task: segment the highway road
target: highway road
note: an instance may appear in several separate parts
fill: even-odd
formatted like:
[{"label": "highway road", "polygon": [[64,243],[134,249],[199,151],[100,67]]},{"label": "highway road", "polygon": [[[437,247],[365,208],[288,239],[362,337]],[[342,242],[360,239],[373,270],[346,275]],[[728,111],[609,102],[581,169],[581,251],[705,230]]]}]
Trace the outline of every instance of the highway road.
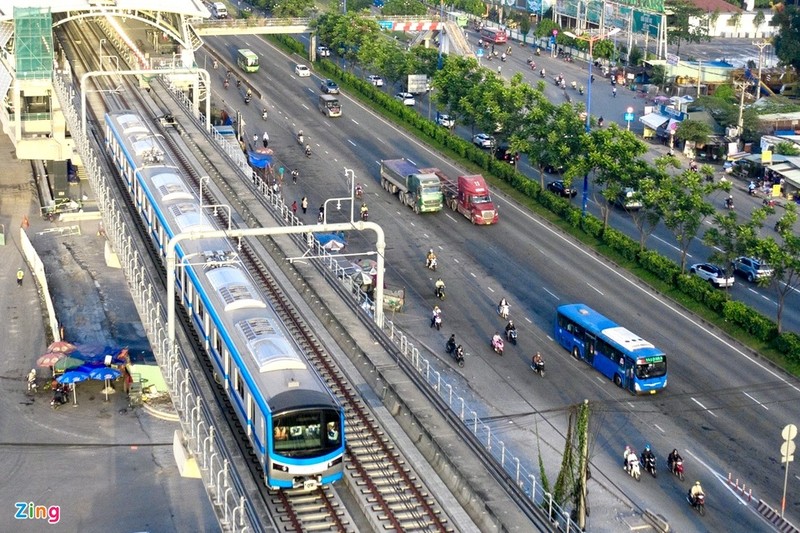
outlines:
[{"label": "highway road", "polygon": [[[504,198],[498,198],[501,216],[498,226],[476,227],[449,211],[420,217],[378,187],[378,159],[406,157],[423,166],[437,166],[453,176],[459,172],[451,164],[342,94],[343,118],[327,119],[315,110],[320,78],[296,78],[293,73],[294,61],[253,37],[208,40],[230,51],[244,44],[262,56],[262,70],[247,77],[263,91],[271,116],[265,124],[259,116],[260,101],[247,106],[233,88],[222,90],[221,75],[214,77],[215,91],[232,107],[245,112],[247,139],[268,129],[277,157],[286,168],[300,168],[300,183],[283,185],[286,199],[310,198],[309,223],[316,217],[316,207],[326,198],[347,195],[343,167],[352,168],[366,188],[371,220],[382,224],[387,234],[387,277],[389,285],[406,287],[407,309],[395,319],[424,346],[441,347],[450,331],[455,331],[470,355],[466,367],[456,371],[479,398],[503,386],[508,398],[493,407],[511,416],[524,407],[530,412],[559,410],[588,398],[594,406],[591,456],[594,477],[621,488],[634,503],[665,515],[676,531],[765,530],[765,524],[725,483],[729,472],[773,505],[780,503],[783,475],[779,460],[780,432],[783,425],[800,420],[798,381],[784,376],[610,264]],[[555,345],[550,335],[556,305],[578,301],[584,302],[629,327],[668,353],[670,383],[666,391],[653,397],[631,397]],[[627,443],[639,449],[650,442],[660,460],[661,476],[636,482],[621,472],[621,452]],[[449,294],[444,304],[445,329],[439,333],[428,327],[434,279],[422,264],[428,247],[437,250]],[[510,299],[513,317],[520,330],[520,343],[501,358],[489,353],[488,338],[503,326],[493,308],[502,295]],[[708,515],[701,520],[682,499],[694,479],[702,481],[708,496]],[[687,479],[683,484],[665,472],[664,458],[676,446],[686,459]],[[542,350],[548,363],[548,376],[532,387],[528,364],[531,351]],[[306,159],[292,136],[302,127],[315,152]],[[368,249],[370,245],[358,235],[348,235],[350,252]],[[788,500],[787,518],[800,517],[797,499]],[[799,479],[792,475],[789,482],[789,496],[800,490]],[[333,220],[344,219],[343,214],[328,211]],[[530,445],[519,441],[519,449]]]}]

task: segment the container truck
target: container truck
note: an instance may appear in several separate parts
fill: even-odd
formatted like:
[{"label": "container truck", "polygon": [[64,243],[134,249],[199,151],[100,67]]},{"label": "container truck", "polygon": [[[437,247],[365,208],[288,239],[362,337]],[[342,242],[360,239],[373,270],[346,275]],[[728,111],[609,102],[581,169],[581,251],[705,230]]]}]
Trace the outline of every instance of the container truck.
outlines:
[{"label": "container truck", "polygon": [[382,160],[380,167],[381,184],[383,188],[392,194],[396,194],[402,203],[412,208],[415,213],[428,212],[436,212],[442,209],[443,197],[439,178],[433,174],[421,172],[415,165],[405,159],[396,159],[394,160]]},{"label": "container truck", "polygon": [[474,224],[485,225],[496,224],[499,219],[498,211],[492,201],[488,187],[482,175],[473,175],[459,176],[455,183],[449,179],[447,175],[437,168],[419,169],[423,173],[433,173],[440,181],[446,204],[454,211],[461,213]]}]

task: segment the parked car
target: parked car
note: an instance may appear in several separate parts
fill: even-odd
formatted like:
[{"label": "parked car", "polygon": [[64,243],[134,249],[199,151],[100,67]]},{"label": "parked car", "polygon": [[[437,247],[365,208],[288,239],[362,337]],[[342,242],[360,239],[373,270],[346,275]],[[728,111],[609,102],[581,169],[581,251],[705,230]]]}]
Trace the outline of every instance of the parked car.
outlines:
[{"label": "parked car", "polygon": [[445,114],[438,114],[436,121],[438,125],[451,129],[455,127],[455,119],[449,115]]},{"label": "parked car", "polygon": [[380,87],[384,86],[384,82],[383,78],[377,75],[367,75],[367,80],[375,86]]},{"label": "parked car", "polygon": [[569,198],[575,197],[577,194],[577,190],[573,188],[566,186],[563,180],[558,180],[550,182],[545,186],[551,192],[562,197]]},{"label": "parked car", "polygon": [[561,165],[556,165],[548,164],[543,167],[545,173],[552,174],[560,174],[563,170],[563,166]]},{"label": "parked car", "polygon": [[767,278],[773,275],[774,271],[762,261],[758,259],[750,257],[741,256],[734,259],[732,263],[734,274],[738,273],[746,278],[751,283],[761,279]]},{"label": "parked car", "polygon": [[295,68],[295,72],[298,77],[310,77],[311,73],[310,69],[305,65],[301,64],[297,64]]},{"label": "parked car", "polygon": [[498,145],[495,151],[495,157],[499,160],[504,161],[515,166],[520,157],[519,153],[512,151],[508,144],[503,143],[503,144]]},{"label": "parked car", "polygon": [[416,102],[413,94],[406,92],[400,92],[395,95],[395,98],[403,103],[403,105],[410,106],[415,106]]},{"label": "parked car", "polygon": [[321,84],[320,88],[323,93],[330,94],[339,94],[339,87],[333,80],[327,79]]},{"label": "parked car", "polygon": [[714,286],[718,288],[729,287],[733,286],[734,282],[734,276],[727,276],[725,271],[719,266],[707,263],[699,263],[691,266],[689,270],[691,274],[695,275],[707,281]]},{"label": "parked car", "polygon": [[472,141],[475,145],[481,148],[490,149],[495,147],[496,143],[495,139],[493,136],[483,133],[479,133],[473,136]]},{"label": "parked car", "polygon": [[321,57],[329,57],[330,55],[330,51],[328,47],[324,45],[320,45],[318,46],[317,47],[317,55]]}]

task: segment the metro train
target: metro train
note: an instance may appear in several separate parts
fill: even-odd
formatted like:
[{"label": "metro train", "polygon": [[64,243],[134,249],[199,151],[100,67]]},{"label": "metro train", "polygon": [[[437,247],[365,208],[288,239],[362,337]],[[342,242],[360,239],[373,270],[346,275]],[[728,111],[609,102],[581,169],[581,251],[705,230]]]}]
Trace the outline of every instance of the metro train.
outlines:
[{"label": "metro train", "polygon": [[[177,247],[177,292],[205,346],[215,370],[261,464],[266,484],[270,489],[311,488],[341,480],[345,446],[344,409],[302,352],[243,264],[233,244],[227,239],[183,240]],[[105,145],[123,179],[148,232],[165,262],[165,246],[175,234],[192,231],[212,231],[220,228],[202,207],[199,196],[170,157],[162,148],[163,140],[135,111],[125,110],[105,114]]]}]

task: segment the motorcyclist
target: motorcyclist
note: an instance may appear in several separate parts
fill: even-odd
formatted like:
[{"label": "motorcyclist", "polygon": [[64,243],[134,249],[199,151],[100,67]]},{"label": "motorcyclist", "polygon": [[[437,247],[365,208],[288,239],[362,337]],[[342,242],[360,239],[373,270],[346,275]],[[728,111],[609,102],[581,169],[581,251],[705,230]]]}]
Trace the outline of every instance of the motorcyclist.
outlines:
[{"label": "motorcyclist", "polygon": [[291,175],[293,183],[297,183],[297,180],[299,176],[299,173],[298,169],[294,169],[291,171]]},{"label": "motorcyclist", "polygon": [[730,194],[728,198],[726,198],[725,203],[726,208],[731,209],[735,208],[734,207],[732,194],[731,196]]},{"label": "motorcyclist", "polygon": [[305,147],[305,155],[308,157],[312,156],[311,155],[311,149],[310,145],[307,144]]},{"label": "motorcyclist", "polygon": [[494,336],[492,338],[492,346],[495,347],[501,346],[503,342],[501,337],[498,332],[495,332]]},{"label": "motorcyclist", "polygon": [[696,482],[691,488],[689,492],[692,501],[692,505],[696,505],[697,499],[698,496],[703,495],[704,497],[704,492],[699,481]]},{"label": "motorcyclist", "polygon": [[457,345],[456,344],[455,338],[455,334],[451,334],[451,335],[446,344],[446,351],[448,354],[453,353],[456,349]]},{"label": "motorcyclist", "polygon": [[505,62],[507,58],[507,56],[505,52],[503,52],[500,57],[501,57],[501,61]]},{"label": "motorcyclist", "polygon": [[755,195],[756,189],[756,184],[751,180],[748,185],[748,191],[750,195]]},{"label": "motorcyclist", "polygon": [[436,327],[438,329],[441,323],[441,309],[436,304],[432,310],[431,323],[430,328]]},{"label": "motorcyclist", "polygon": [[682,458],[677,449],[673,449],[673,451],[669,454],[668,459],[668,464],[670,471],[674,471],[674,466],[678,461],[682,461]]},{"label": "motorcyclist", "polygon": [[540,352],[536,352],[536,353],[532,358],[531,369],[535,371],[537,371],[540,366],[544,364],[544,362]]},{"label": "motorcyclist", "polygon": [[508,337],[510,340],[511,332],[512,331],[516,332],[516,327],[513,322],[512,320],[509,320],[505,328],[506,339]]},{"label": "motorcyclist", "polygon": [[626,469],[629,474],[635,465],[639,462],[639,460],[635,452],[631,449],[629,449],[629,453],[626,460]]},{"label": "motorcyclist", "polygon": [[540,74],[542,78],[546,77],[546,75],[545,68],[543,67],[540,72]]},{"label": "motorcyclist", "polygon": [[434,260],[436,260],[436,256],[432,249],[429,249],[429,251],[426,256],[426,267],[430,268]]},{"label": "motorcyclist", "polygon": [[361,207],[360,208],[360,213],[362,220],[366,220],[368,217],[368,208],[366,204],[367,203],[362,203]]},{"label": "motorcyclist", "polygon": [[641,455],[641,462],[646,466],[651,463],[649,461],[655,462],[655,456],[651,449],[650,445],[648,443],[644,449]]},{"label": "motorcyclist", "polygon": [[304,135],[303,130],[299,130],[296,137],[298,142],[301,144],[305,143],[304,142]]},{"label": "motorcyclist", "polygon": [[37,386],[36,380],[37,376],[36,370],[34,367],[29,373],[27,377],[27,388],[28,392],[36,392]]},{"label": "motorcyclist", "polygon": [[363,189],[360,183],[355,186],[355,194],[356,198],[361,198],[363,195]]},{"label": "motorcyclist", "polygon": [[510,308],[510,306],[508,302],[505,297],[503,297],[498,304],[498,313],[504,318],[508,316]]},{"label": "motorcyclist", "polygon": [[441,298],[445,288],[445,284],[441,278],[440,279],[439,277],[435,283],[435,292],[436,296]]},{"label": "motorcyclist", "polygon": [[462,345],[459,344],[455,349],[455,353],[454,355],[457,362],[460,362],[464,360],[464,351]]},{"label": "motorcyclist", "polygon": [[265,108],[263,108],[262,111],[262,119],[265,120],[267,119],[268,115],[268,110]]},{"label": "motorcyclist", "polygon": [[603,127],[604,121],[603,117],[601,116],[598,120],[598,125],[601,129]]}]

